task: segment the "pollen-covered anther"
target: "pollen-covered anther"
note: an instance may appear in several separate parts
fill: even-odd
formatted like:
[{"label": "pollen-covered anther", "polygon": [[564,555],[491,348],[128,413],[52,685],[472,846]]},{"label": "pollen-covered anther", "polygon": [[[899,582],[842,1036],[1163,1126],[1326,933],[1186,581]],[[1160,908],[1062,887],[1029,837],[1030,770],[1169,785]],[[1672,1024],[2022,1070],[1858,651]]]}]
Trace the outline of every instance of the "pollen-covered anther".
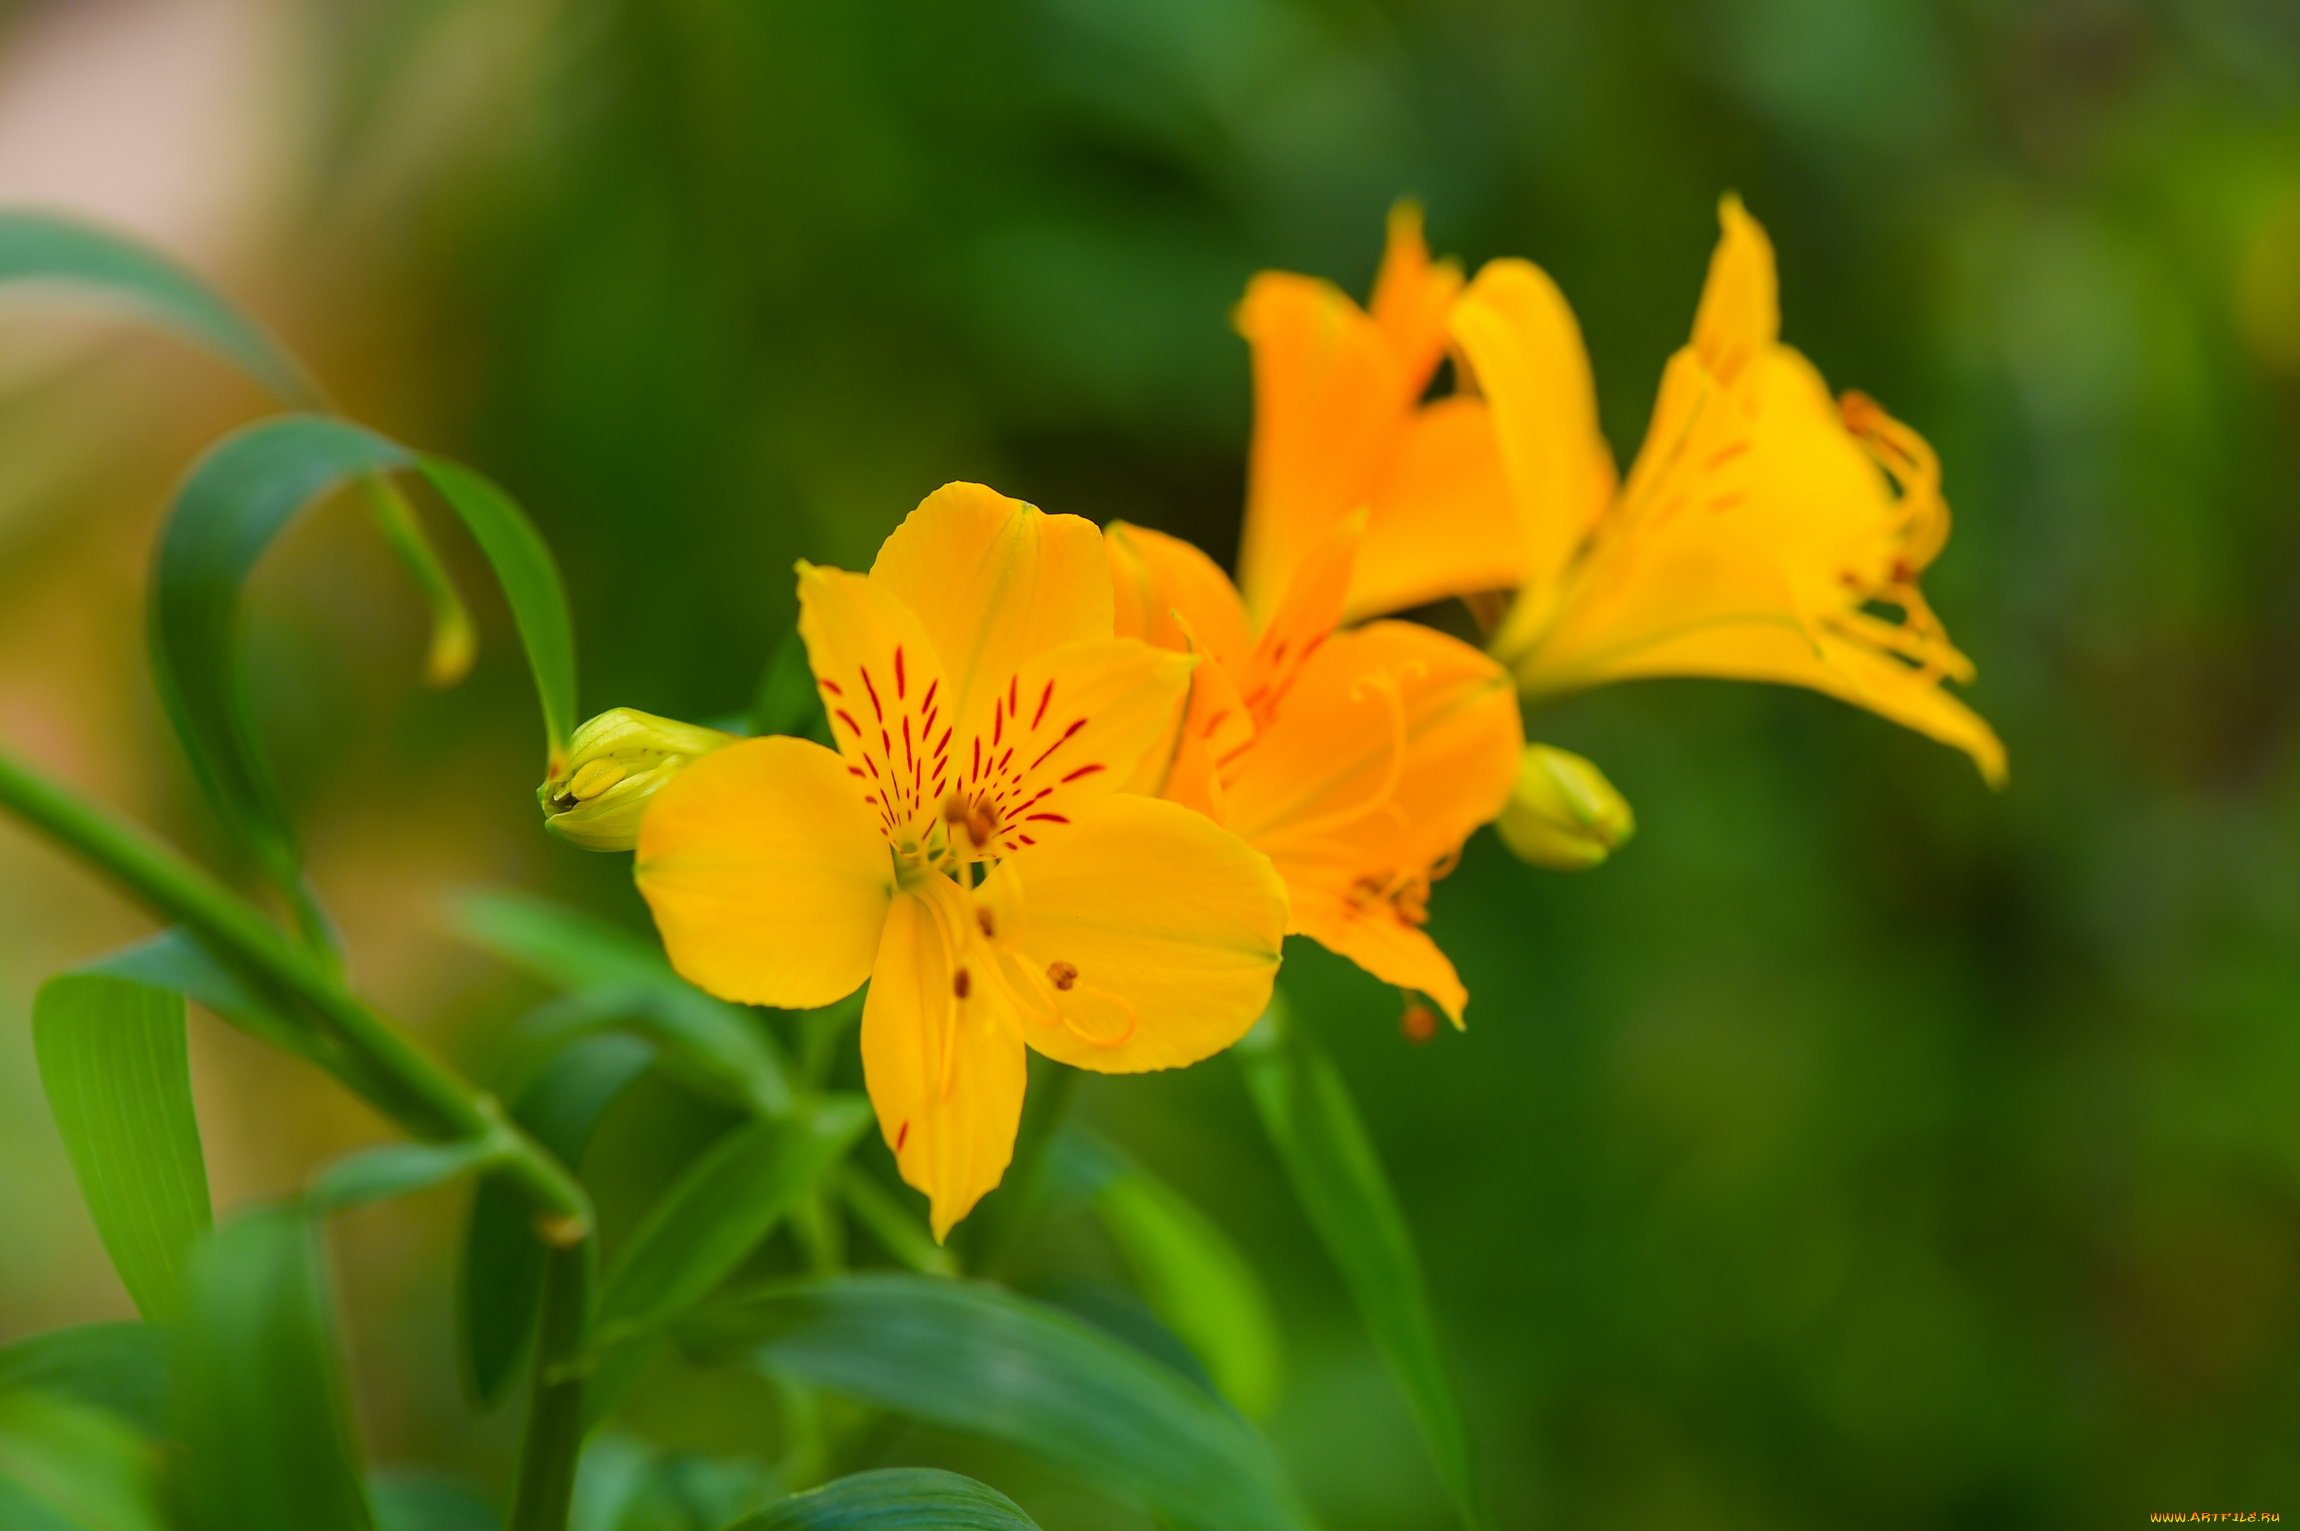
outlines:
[{"label": "pollen-covered anther", "polygon": [[971,988],[971,977],[968,969],[961,967],[956,969],[953,978],[953,992],[956,998],[963,1000],[969,997]]},{"label": "pollen-covered anther", "polygon": [[603,758],[587,762],[574,773],[565,786],[562,796],[575,801],[586,801],[597,796],[629,775],[629,768],[621,762]]},{"label": "pollen-covered anther", "polygon": [[1069,991],[1075,987],[1079,978],[1079,969],[1068,961],[1057,960],[1050,963],[1047,972],[1048,981],[1059,991]]},{"label": "pollen-covered anther", "polygon": [[977,922],[983,936],[987,939],[996,939],[996,923],[990,908],[978,906],[975,910]]},{"label": "pollen-covered anther", "polygon": [[979,850],[992,844],[998,831],[999,819],[996,809],[985,801],[953,795],[944,801],[943,818],[953,831],[963,828],[973,848]]}]

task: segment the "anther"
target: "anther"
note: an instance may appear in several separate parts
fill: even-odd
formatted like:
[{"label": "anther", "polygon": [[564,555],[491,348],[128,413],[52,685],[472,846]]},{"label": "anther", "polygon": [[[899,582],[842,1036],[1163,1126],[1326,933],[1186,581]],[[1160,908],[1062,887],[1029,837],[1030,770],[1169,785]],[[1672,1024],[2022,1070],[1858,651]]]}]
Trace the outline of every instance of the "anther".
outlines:
[{"label": "anther", "polygon": [[1415,1001],[1405,1008],[1400,1019],[1400,1031],[1408,1042],[1417,1045],[1426,1044],[1434,1038],[1438,1028],[1436,1015],[1428,1005]]},{"label": "anther", "polygon": [[996,934],[994,917],[990,909],[978,906],[975,911],[977,922],[983,936],[987,939],[994,939]]},{"label": "anther", "polygon": [[1057,960],[1049,964],[1047,975],[1049,980],[1058,991],[1070,991],[1078,981],[1079,971],[1075,965],[1065,961]]},{"label": "anther", "polygon": [[953,982],[953,990],[956,997],[963,1000],[969,996],[971,983],[969,971],[962,967],[955,971]]}]

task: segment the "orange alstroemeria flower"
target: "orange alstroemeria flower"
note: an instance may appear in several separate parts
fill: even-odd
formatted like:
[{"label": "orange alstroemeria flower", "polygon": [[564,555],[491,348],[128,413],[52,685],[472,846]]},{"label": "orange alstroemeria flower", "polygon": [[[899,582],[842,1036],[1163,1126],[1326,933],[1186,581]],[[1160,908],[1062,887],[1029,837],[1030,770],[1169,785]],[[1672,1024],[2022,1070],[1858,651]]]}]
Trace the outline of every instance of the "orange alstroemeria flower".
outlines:
[{"label": "orange alstroemeria flower", "polygon": [[[1417,583],[1413,599],[1515,586],[1517,595],[1489,644],[1529,701],[1636,676],[1699,675],[1797,684],[1844,699],[1967,752],[1992,783],[2005,777],[2004,749],[1987,723],[1942,687],[1973,674],[1928,607],[1916,580],[1945,543],[1950,523],[1930,447],[1859,393],[1834,401],[1809,361],[1781,343],[1773,252],[1762,230],[1731,196],[1721,204],[1722,232],[1688,345],[1670,360],[1644,444],[1624,483],[1599,432],[1589,361],[1571,310],[1548,276],[1522,259],[1494,260],[1463,290],[1422,252],[1418,223],[1393,220],[1385,272],[1422,272],[1418,298],[1393,300],[1410,312],[1443,302],[1446,334],[1487,419],[1503,470],[1504,493],[1492,496],[1483,443],[1466,453],[1460,482],[1483,486],[1479,494],[1391,509],[1424,565],[1457,571],[1443,592]],[[1339,349],[1319,351],[1300,335],[1269,340],[1249,325],[1257,346],[1257,456],[1314,457],[1320,434],[1343,456],[1363,431],[1362,410],[1334,401],[1360,368]],[[1285,517],[1287,526],[1247,526],[1247,547],[1298,548],[1367,502],[1358,492],[1256,500],[1250,513]],[[1498,581],[1476,564],[1494,556],[1496,514],[1506,509],[1512,577]],[[1273,467],[1274,482],[1302,477]]]},{"label": "orange alstroemeria flower", "polygon": [[1515,781],[1522,740],[1507,673],[1478,650],[1424,626],[1390,620],[1337,632],[1367,528],[1354,516],[1308,551],[1276,609],[1256,630],[1245,602],[1217,566],[1186,542],[1138,527],[1114,524],[1106,538],[1117,601],[1116,631],[1202,656],[1170,766],[1153,785],[1226,825],[1274,862],[1292,895],[1290,932],[1308,935],[1388,983],[1429,996],[1459,1026],[1467,995],[1450,961],[1422,929],[1431,882],[1449,870],[1467,834],[1499,813]]},{"label": "orange alstroemeria flower", "polygon": [[1119,789],[1169,740],[1190,682],[1191,661],[1113,633],[1112,598],[1101,532],[1077,516],[1051,516],[974,484],[952,484],[930,496],[887,540],[868,576],[800,564],[801,630],[839,749],[779,735],[729,744],[691,762],[653,796],[640,823],[635,874],[678,972],[723,999],[797,1009],[830,1004],[870,980],[860,1037],[867,1088],[904,1179],[927,1194],[938,1239],[999,1181],[1012,1153],[1025,1088],[1025,1046],[1084,1069],[1127,1072],[1186,1065],[1229,1046],[1267,1006],[1286,920],[1286,890],[1266,858],[1198,813]]}]

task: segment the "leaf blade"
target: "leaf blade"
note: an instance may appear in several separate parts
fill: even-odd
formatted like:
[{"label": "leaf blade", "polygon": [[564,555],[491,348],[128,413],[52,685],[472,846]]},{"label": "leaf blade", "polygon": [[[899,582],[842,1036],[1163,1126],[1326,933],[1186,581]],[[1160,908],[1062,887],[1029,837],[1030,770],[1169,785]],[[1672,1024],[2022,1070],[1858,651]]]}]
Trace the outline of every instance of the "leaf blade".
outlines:
[{"label": "leaf blade", "polygon": [[1234,1048],[1255,1106],[1303,1205],[1415,1414],[1433,1465],[1465,1524],[1475,1528],[1486,1523],[1467,1431],[1442,1355],[1419,1261],[1409,1229],[1339,1071],[1274,995],[1270,1014]]},{"label": "leaf blade", "polygon": [[108,1410],[137,1426],[147,1436],[157,1436],[164,1428],[170,1364],[169,1342],[165,1329],[145,1321],[109,1321],[61,1328],[32,1335],[0,1349],[0,1390],[32,1389]]},{"label": "leaf blade", "polygon": [[66,974],[43,984],[34,1004],[35,1051],[44,1090],[99,1235],[125,1287],[146,1318],[170,1318],[181,1310],[183,1275],[189,1250],[212,1227],[212,1212],[190,1084],[183,998],[173,992],[102,974]]},{"label": "leaf blade", "polygon": [[73,1531],[167,1531],[152,1461],[143,1441],[120,1419],[80,1403],[33,1391],[0,1392],[0,1486],[37,1508],[29,1513],[0,1501],[0,1512],[10,1526],[39,1525],[41,1516]]},{"label": "leaf blade", "polygon": [[173,1408],[176,1430],[184,1445],[183,1501],[195,1531],[375,1531],[361,1480],[314,1228],[308,1218],[292,1208],[262,1208],[233,1219],[195,1252],[187,1288],[187,1313],[178,1338]]},{"label": "leaf blade", "polygon": [[1037,1523],[1003,1494],[975,1480],[937,1469],[889,1468],[849,1475],[779,1502],[767,1510],[734,1523],[725,1531],[1037,1531]]},{"label": "leaf blade", "polygon": [[1130,1498],[1181,1531],[1301,1531],[1312,1524],[1265,1443],[1238,1414],[1159,1363],[1060,1311],[983,1283],[881,1273],[758,1293],[705,1309],[680,1330],[689,1347],[708,1357],[744,1354],[807,1382],[948,1430],[1013,1446]]}]

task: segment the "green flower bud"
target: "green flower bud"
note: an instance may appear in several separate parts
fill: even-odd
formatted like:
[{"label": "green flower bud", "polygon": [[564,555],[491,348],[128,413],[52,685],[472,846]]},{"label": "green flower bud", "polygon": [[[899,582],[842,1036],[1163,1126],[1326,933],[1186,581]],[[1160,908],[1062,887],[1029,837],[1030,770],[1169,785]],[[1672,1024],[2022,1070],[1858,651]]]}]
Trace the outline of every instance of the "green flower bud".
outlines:
[{"label": "green flower bud", "polygon": [[1580,756],[1541,743],[1526,746],[1513,796],[1497,823],[1498,832],[1512,851],[1527,863],[1558,870],[1585,870],[1601,863],[1634,833],[1634,816],[1628,803],[1592,763]]},{"label": "green flower bud", "polygon": [[586,850],[619,851],[635,848],[641,815],[649,797],[691,760],[735,741],[735,735],[619,707],[594,717],[575,730],[565,768],[537,789],[548,830]]}]

